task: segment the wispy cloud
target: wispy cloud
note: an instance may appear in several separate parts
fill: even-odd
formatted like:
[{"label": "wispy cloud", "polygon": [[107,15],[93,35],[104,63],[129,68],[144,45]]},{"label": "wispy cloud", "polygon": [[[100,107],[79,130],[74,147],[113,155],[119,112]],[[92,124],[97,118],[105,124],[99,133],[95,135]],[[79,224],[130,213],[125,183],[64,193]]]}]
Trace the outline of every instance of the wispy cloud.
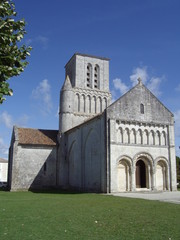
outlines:
[{"label": "wispy cloud", "polygon": [[1,114],[0,115],[0,122],[4,124],[7,128],[11,129],[13,127],[13,123],[12,116],[5,111]]},{"label": "wispy cloud", "polygon": [[32,91],[32,98],[36,100],[38,100],[39,107],[42,113],[45,114],[49,114],[51,112],[53,104],[52,105],[51,92],[51,88],[50,84],[49,84],[47,79],[44,79],[44,80],[40,82],[38,86]]},{"label": "wispy cloud", "polygon": [[33,45],[33,43],[35,43],[39,44],[42,48],[42,49],[46,50],[48,47],[49,39],[47,37],[40,35],[34,38],[28,39],[26,41],[26,45]]},{"label": "wispy cloud", "polygon": [[159,90],[161,81],[162,81],[162,78],[156,77],[152,77],[148,83],[147,86],[150,91],[155,95],[158,97],[163,93]]},{"label": "wispy cloud", "polygon": [[124,83],[123,82],[120,78],[117,78],[113,80],[114,87],[115,89],[120,91],[121,94],[123,94],[128,91],[129,87]]},{"label": "wispy cloud", "polygon": [[141,67],[134,68],[132,74],[130,76],[130,81],[131,81],[133,86],[135,86],[137,83],[137,79],[140,77],[143,83],[146,84],[148,78],[147,67],[145,66],[143,67],[139,68]]},{"label": "wispy cloud", "polygon": [[128,91],[130,88],[131,87],[135,86],[138,82],[137,79],[140,77],[142,81],[148,88],[152,93],[158,97],[161,95],[160,87],[163,77],[148,76],[150,75],[147,70],[148,70],[147,66],[142,66],[144,67],[137,67],[132,70],[132,74],[129,76],[131,84],[131,86],[129,86],[119,78],[114,79],[113,82],[113,87],[112,92],[113,92],[112,96],[114,101],[117,97],[117,91],[119,91],[121,95]]},{"label": "wispy cloud", "polygon": [[7,158],[8,156],[8,147],[4,142],[4,141],[0,136],[0,155],[2,155]]},{"label": "wispy cloud", "polygon": [[27,124],[30,118],[27,114],[24,114],[18,118],[17,121],[17,125],[22,127],[26,127]]},{"label": "wispy cloud", "polygon": [[1,115],[0,113],[0,123],[4,124],[6,128],[11,129],[13,128],[13,125],[16,125],[24,127],[26,126],[29,119],[29,116],[26,114],[22,114],[24,115],[19,116],[19,118],[15,120],[7,111],[4,111],[4,113],[3,111]]}]

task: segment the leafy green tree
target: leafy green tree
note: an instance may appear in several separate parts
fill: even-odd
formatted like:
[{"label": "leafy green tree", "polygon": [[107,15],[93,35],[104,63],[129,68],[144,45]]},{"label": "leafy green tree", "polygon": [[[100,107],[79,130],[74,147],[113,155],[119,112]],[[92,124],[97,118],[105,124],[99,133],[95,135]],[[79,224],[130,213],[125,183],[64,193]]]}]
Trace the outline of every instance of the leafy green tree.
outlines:
[{"label": "leafy green tree", "polygon": [[32,48],[30,46],[20,45],[20,42],[23,38],[26,33],[25,28],[25,19],[15,21],[16,16],[17,14],[15,10],[15,6],[12,0],[0,0],[0,105],[5,100],[5,96],[11,96],[13,93],[12,89],[9,87],[9,83],[7,82],[11,77],[16,76],[23,72],[28,63],[26,60],[27,56],[29,56]]}]

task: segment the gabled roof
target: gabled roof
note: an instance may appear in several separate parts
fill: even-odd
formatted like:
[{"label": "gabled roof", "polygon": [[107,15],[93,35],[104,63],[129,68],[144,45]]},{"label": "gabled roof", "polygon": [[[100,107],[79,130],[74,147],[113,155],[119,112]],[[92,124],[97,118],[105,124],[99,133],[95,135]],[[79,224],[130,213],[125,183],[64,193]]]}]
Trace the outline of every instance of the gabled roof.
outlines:
[{"label": "gabled roof", "polygon": [[174,116],[172,112],[156,97],[142,82],[143,81],[139,81],[139,83],[137,84],[129,90],[124,94],[121,96],[115,101],[106,108],[109,108],[115,104],[122,99],[136,88],[140,86],[146,89],[146,91],[150,93],[151,96],[155,99],[156,99],[156,101],[160,103],[172,116]]},{"label": "gabled roof", "polygon": [[[159,99],[155,96],[153,94],[140,80],[139,83],[114,102],[109,106],[107,108],[107,113],[110,118],[116,118],[118,119],[135,121],[146,122],[166,124],[174,124],[173,115],[167,107],[165,107],[163,103],[161,103]],[[143,105],[144,110],[143,115],[140,111],[140,106]]]},{"label": "gabled roof", "polygon": [[43,145],[52,146],[56,146],[57,142],[57,137],[58,131],[56,130],[48,130],[38,129],[24,128],[14,127],[16,128],[15,131],[17,130],[18,142],[19,144],[26,145]]}]

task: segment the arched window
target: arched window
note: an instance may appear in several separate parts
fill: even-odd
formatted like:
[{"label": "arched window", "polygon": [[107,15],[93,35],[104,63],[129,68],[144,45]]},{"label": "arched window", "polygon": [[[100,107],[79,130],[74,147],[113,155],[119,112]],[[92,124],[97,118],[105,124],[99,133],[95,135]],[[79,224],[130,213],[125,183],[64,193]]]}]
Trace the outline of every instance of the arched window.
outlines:
[{"label": "arched window", "polygon": [[86,102],[86,111],[87,113],[91,113],[91,98],[88,94]]},{"label": "arched window", "polygon": [[107,107],[107,100],[104,96],[102,104],[102,110],[106,109]]},{"label": "arched window", "polygon": [[142,131],[140,128],[137,132],[136,137],[136,143],[138,144],[142,144]]},{"label": "arched window", "polygon": [[166,145],[166,133],[163,131],[161,135],[161,145]]},{"label": "arched window", "polygon": [[99,88],[99,74],[100,70],[99,72],[99,66],[96,64],[94,68],[94,88],[100,89]]},{"label": "arched window", "polygon": [[102,111],[102,101],[100,97],[98,97],[97,100],[97,113],[103,112]]},{"label": "arched window", "polygon": [[74,104],[75,104],[75,108],[74,108],[76,112],[80,112],[80,98],[79,94],[76,94]]},{"label": "arched window", "polygon": [[81,101],[80,106],[81,110],[80,108],[80,112],[85,112],[85,96],[84,93],[81,97]]},{"label": "arched window", "polygon": [[129,139],[130,141],[129,130],[127,127],[124,132],[124,143],[129,143],[130,142]]},{"label": "arched window", "polygon": [[123,132],[122,128],[119,128],[117,134],[117,142],[122,143],[123,143]]},{"label": "arched window", "polygon": [[151,145],[155,145],[155,135],[153,130],[151,130],[149,134],[149,144]]},{"label": "arched window", "polygon": [[86,76],[87,74],[86,79],[86,86],[91,88],[92,86],[92,65],[89,63],[88,62],[87,69]]},{"label": "arched window", "polygon": [[147,145],[149,144],[149,137],[148,139],[149,135],[148,137],[148,131],[146,129],[143,134],[143,143]]},{"label": "arched window", "polygon": [[143,114],[144,114],[144,106],[141,102],[140,107],[140,113]]},{"label": "arched window", "polygon": [[136,134],[135,129],[132,129],[130,135],[130,142],[133,144],[137,143],[136,142]]},{"label": "arched window", "polygon": [[156,131],[155,144],[157,145],[161,145],[161,141],[160,132],[158,131]]},{"label": "arched window", "polygon": [[94,96],[92,97],[91,106],[91,113],[96,113],[96,97]]}]

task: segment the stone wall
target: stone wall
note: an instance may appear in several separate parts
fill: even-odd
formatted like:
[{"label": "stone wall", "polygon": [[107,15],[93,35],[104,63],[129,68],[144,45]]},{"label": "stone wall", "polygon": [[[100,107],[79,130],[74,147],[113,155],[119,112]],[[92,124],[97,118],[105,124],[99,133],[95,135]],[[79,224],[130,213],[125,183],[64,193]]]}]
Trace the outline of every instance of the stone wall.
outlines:
[{"label": "stone wall", "polygon": [[59,171],[59,185],[64,188],[73,189],[81,191],[92,192],[106,192],[106,160],[105,137],[105,126],[104,113],[102,116],[96,117],[89,121],[71,130],[64,134],[61,138],[61,148],[59,152],[60,156]]},{"label": "stone wall", "polygon": [[15,141],[15,145],[13,151],[13,159],[10,159],[11,163],[11,171],[10,175],[11,179],[11,186],[9,186],[11,191],[21,190],[38,189],[43,189],[55,187],[56,185],[56,147],[34,146],[24,146],[18,145]]}]

